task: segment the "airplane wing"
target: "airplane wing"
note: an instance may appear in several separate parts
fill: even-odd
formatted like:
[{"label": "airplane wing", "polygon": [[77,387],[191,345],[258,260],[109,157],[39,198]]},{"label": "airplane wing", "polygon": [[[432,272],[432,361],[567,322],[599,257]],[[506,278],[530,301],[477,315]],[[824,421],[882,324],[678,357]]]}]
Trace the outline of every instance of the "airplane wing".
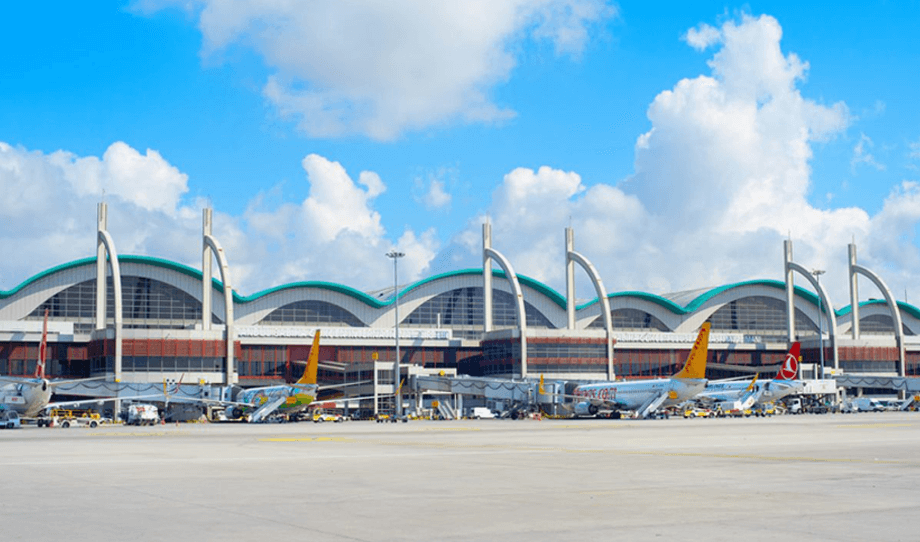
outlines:
[{"label": "airplane wing", "polygon": [[0,376],[0,382],[4,383],[13,384],[36,384],[36,380],[34,378],[26,377],[20,377]]},{"label": "airplane wing", "polygon": [[141,396],[107,397],[99,397],[76,400],[50,403],[41,410],[46,411],[62,408],[66,408],[80,405],[95,404],[117,400],[120,401],[132,401],[142,399],[152,399],[160,396],[158,395],[145,395]]}]

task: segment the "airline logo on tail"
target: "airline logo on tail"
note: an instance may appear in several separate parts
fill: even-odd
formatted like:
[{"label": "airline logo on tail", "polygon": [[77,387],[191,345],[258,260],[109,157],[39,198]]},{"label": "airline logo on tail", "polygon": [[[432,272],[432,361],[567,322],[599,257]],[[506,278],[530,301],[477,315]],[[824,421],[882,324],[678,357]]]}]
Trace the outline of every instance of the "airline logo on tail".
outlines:
[{"label": "airline logo on tail", "polygon": [[800,359],[800,342],[795,342],[788,353],[775,379],[778,380],[793,380],[797,378],[798,366]]}]

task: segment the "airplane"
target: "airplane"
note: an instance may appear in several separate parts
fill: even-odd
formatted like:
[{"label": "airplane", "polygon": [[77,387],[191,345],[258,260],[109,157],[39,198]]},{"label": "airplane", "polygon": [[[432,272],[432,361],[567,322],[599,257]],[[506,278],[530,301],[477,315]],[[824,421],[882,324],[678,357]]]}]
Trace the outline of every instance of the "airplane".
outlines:
[{"label": "airplane", "polygon": [[228,419],[245,419],[252,422],[257,422],[276,412],[290,415],[304,410],[316,399],[318,392],[317,377],[320,333],[317,329],[308,360],[303,374],[298,381],[292,384],[287,384],[244,389],[240,390],[232,401],[214,400],[201,400],[226,405],[225,414]]},{"label": "airplane", "polygon": [[44,320],[38,358],[34,377],[30,378],[0,376],[0,406],[0,410],[15,411],[23,418],[34,418],[46,409],[89,403],[98,403],[106,398],[55,403],[50,403],[54,387],[64,384],[98,379],[49,380],[45,374],[47,347],[48,323],[48,310],[45,310]]},{"label": "airplane", "polygon": [[704,390],[697,395],[694,399],[706,403],[712,403],[721,406],[723,410],[743,410],[762,403],[775,401],[801,390],[803,386],[802,381],[797,379],[798,367],[800,360],[800,343],[794,341],[774,379],[758,380],[757,375],[752,379],[724,381],[710,381]]},{"label": "airplane", "polygon": [[678,404],[691,398],[704,389],[707,383],[705,372],[708,354],[708,343],[711,324],[706,321],[702,326],[689,355],[682,369],[671,377],[644,381],[591,383],[578,386],[574,391],[575,402],[574,409],[575,416],[595,416],[602,411],[610,411],[613,418],[621,418],[621,411],[630,410],[636,412],[636,417],[645,418],[654,414],[659,408]]}]

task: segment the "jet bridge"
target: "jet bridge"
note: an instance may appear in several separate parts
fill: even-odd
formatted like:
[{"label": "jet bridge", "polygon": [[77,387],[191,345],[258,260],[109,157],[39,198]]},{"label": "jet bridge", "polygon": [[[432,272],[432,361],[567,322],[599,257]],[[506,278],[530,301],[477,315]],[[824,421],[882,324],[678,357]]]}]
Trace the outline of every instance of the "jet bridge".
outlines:
[{"label": "jet bridge", "polygon": [[411,389],[419,396],[426,393],[435,394],[448,394],[459,396],[458,404],[462,405],[462,397],[481,397],[491,401],[499,401],[511,404],[540,405],[546,410],[555,411],[557,406],[563,402],[564,382],[547,382],[543,383],[544,393],[540,393],[540,380],[515,380],[481,377],[459,376],[417,375],[410,382]]}]

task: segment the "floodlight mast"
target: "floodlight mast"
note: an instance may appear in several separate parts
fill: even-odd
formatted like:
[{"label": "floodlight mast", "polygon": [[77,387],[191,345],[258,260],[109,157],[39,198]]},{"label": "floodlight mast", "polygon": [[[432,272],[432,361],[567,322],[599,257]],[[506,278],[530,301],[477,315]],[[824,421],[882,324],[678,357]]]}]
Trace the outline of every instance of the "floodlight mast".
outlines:
[{"label": "floodlight mast", "polygon": [[394,266],[394,292],[395,314],[395,348],[394,383],[395,413],[397,418],[402,418],[401,380],[400,357],[399,313],[398,269],[398,260],[406,255],[405,253],[396,250],[392,250],[385,255],[393,260]]}]

